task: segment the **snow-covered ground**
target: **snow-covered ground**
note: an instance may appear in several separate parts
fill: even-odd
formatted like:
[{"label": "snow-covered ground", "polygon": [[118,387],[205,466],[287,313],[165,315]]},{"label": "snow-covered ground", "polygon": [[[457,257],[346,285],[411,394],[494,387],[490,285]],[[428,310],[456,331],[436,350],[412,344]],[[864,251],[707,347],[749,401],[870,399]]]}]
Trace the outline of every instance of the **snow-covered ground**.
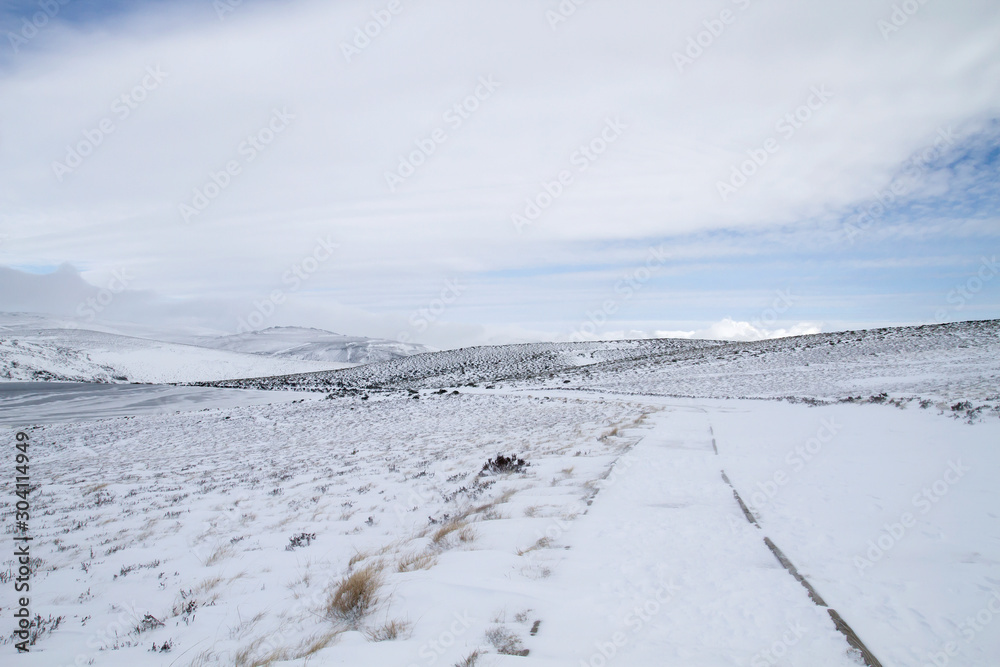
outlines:
[{"label": "snow-covered ground", "polygon": [[48,424],[87,421],[106,418],[168,413],[212,408],[245,406],[304,400],[301,394],[232,389],[162,385],[44,382],[0,382],[0,426],[22,427],[28,424]]},{"label": "snow-covered ground", "polygon": [[[35,550],[34,609],[65,620],[42,640],[24,664],[71,664],[79,655],[98,664],[254,664],[254,659],[281,658],[299,665],[314,648],[313,665],[453,665],[478,649],[481,665],[515,664],[525,658],[499,655],[497,646],[530,651],[527,665],[603,664],[604,653],[616,655],[608,664],[785,665],[859,665],[826,613],[779,565],[762,540],[770,536],[885,665],[923,665],[955,641],[955,664],[993,665],[1000,654],[999,635],[985,627],[967,638],[962,625],[988,607],[998,590],[999,505],[991,473],[1000,465],[1000,421],[968,425],[926,409],[870,405],[809,406],[756,401],[647,398],[558,393],[470,394],[424,392],[420,398],[336,399],[31,428]],[[381,568],[380,603],[353,624],[328,610],[331,592],[343,578],[372,564]],[[520,472],[479,475],[484,463],[499,452],[520,454],[530,465]],[[747,522],[721,474],[723,469],[759,519],[760,530]],[[393,641],[374,641],[392,620],[406,627]],[[924,512],[922,489],[941,490],[940,479],[948,488]],[[166,641],[173,647],[166,653],[148,651]],[[302,533],[310,543],[286,549]]]},{"label": "snow-covered ground", "polygon": [[[865,664],[833,620],[833,609],[884,666],[1000,665],[1000,500],[993,477],[1000,466],[1000,421],[992,410],[952,409],[952,402],[989,400],[995,393],[995,322],[935,329],[840,334],[838,339],[805,337],[751,347],[662,343],[659,359],[647,343],[517,346],[425,355],[317,376],[316,393],[282,392],[273,404],[169,404],[158,414],[67,422],[56,404],[44,425],[21,425],[31,442],[32,607],[45,629],[29,654],[16,657],[24,665],[384,665],[417,666],[590,665],[800,666]],[[12,619],[16,562],[0,557],[0,617]],[[4,536],[15,538],[14,495],[0,499]],[[818,357],[831,357],[810,387],[797,388]],[[754,387],[758,398],[717,397],[729,371],[733,395]],[[804,576],[812,594],[780,563],[765,538]],[[666,396],[675,380],[710,398]],[[485,465],[501,453],[524,459],[498,471]],[[355,377],[340,391],[329,376]],[[837,403],[863,387],[865,400]],[[759,400],[770,391],[793,401]],[[362,373],[380,380],[377,387],[361,383]],[[175,392],[225,390],[175,386]],[[295,389],[280,377],[265,384]],[[0,650],[13,651],[8,629]],[[892,395],[904,384],[910,401]],[[685,362],[698,383],[677,369]],[[15,429],[3,434],[13,451]]]}]

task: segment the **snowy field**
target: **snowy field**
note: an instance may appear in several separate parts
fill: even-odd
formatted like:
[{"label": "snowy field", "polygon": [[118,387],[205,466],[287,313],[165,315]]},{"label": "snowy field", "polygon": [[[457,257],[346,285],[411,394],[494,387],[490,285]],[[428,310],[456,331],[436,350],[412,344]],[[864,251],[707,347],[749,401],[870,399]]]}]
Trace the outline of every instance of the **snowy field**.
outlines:
[{"label": "snowy field", "polygon": [[[0,417],[12,452],[20,429],[30,440],[31,652],[17,657],[23,665],[398,665],[406,667],[667,665],[717,667],[877,665],[903,667],[1000,665],[1000,549],[998,323],[994,322],[842,333],[739,344],[698,341],[634,341],[501,346],[419,354],[338,371],[224,382],[222,387],[42,383],[2,385]],[[9,555],[0,560],[0,616],[13,619],[19,562]],[[17,495],[0,499],[3,532],[14,545],[25,530],[15,522]],[[11,621],[0,650],[14,651]]]},{"label": "snowy field", "polygon": [[[345,665],[863,665],[827,614],[776,560],[762,539],[769,536],[884,665],[995,665],[1000,657],[1000,635],[990,623],[1000,606],[1000,508],[993,478],[999,466],[1000,420],[968,424],[935,411],[879,405],[805,406],[776,402],[478,390],[475,394],[436,393],[318,400],[30,428],[33,461],[34,607],[49,623],[31,654],[17,658],[27,665],[316,664]],[[520,455],[529,465],[509,471],[482,471],[498,452]],[[344,591],[365,580],[371,597],[345,605]],[[723,471],[755,514],[759,528],[746,521]],[[13,532],[9,498],[4,500],[5,533]],[[9,618],[11,587],[5,584],[2,614]]]},{"label": "snowy field", "polygon": [[56,382],[1,382],[0,387],[0,426],[20,427],[29,424],[48,424],[85,421],[117,417],[157,414],[202,409],[256,405],[303,400],[303,396],[290,393],[164,385],[147,385]]}]

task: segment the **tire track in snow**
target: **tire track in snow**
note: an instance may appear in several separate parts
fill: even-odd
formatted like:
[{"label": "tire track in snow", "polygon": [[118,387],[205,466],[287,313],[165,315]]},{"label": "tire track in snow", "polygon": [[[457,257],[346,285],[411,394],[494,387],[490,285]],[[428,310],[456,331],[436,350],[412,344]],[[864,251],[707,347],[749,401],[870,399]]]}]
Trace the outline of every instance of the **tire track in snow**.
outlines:
[{"label": "tire track in snow", "polygon": [[[883,667],[880,662],[836,610],[830,607],[814,588],[780,549],[769,537],[765,536],[764,542],[778,561],[806,590],[809,596],[817,606],[825,608],[829,614],[837,630],[843,634],[850,646],[860,652],[863,659],[868,667]],[[763,530],[723,469],[721,475],[726,484],[732,489],[734,497],[748,521],[759,530]],[[718,452],[713,433],[712,444],[717,456]]]}]

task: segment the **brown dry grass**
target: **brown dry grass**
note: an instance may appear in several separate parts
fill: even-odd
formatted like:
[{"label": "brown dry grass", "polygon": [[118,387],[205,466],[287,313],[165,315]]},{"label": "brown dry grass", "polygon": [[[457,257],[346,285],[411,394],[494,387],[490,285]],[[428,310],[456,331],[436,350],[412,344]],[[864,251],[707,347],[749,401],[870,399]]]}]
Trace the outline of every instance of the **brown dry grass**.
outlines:
[{"label": "brown dry grass", "polygon": [[407,621],[393,620],[387,622],[379,627],[367,630],[365,634],[369,641],[376,642],[395,640],[408,631],[412,624]]},{"label": "brown dry grass", "polygon": [[422,553],[415,552],[402,555],[397,562],[397,572],[409,572],[421,569],[429,569],[435,565],[437,561],[437,556],[430,553]]},{"label": "brown dry grass", "polygon": [[379,601],[379,591],[384,581],[381,564],[373,564],[357,570],[342,579],[330,593],[326,606],[326,610],[329,617],[355,626],[376,607]]}]

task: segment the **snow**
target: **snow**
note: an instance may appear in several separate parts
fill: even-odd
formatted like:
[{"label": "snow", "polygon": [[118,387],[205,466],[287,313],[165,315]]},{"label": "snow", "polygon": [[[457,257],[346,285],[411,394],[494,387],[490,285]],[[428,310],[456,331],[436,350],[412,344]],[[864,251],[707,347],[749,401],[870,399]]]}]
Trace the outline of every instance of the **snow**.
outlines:
[{"label": "snow", "polygon": [[[216,386],[264,389],[280,388],[338,392],[346,387],[371,391],[484,384],[606,391],[621,394],[685,396],[712,398],[787,398],[822,402],[867,399],[886,391],[887,397],[902,400],[927,399],[942,406],[968,400],[983,411],[1000,410],[1000,320],[820,334],[750,342],[723,343],[716,341],[663,339],[605,342],[515,345],[443,351],[337,371],[268,378],[215,382]],[[581,352],[593,358],[592,364],[579,365]]]},{"label": "snow", "polygon": [[85,330],[36,330],[19,332],[14,336],[0,336],[0,359],[3,363],[0,381],[56,380],[60,381],[166,383],[190,381],[208,381],[251,375],[323,370],[344,365],[331,362],[304,361],[231,352]]},{"label": "snow", "polygon": [[[997,322],[863,332],[727,345],[702,341],[639,341],[494,347],[423,354],[334,372],[222,384],[321,391],[244,393],[215,387],[109,387],[89,392],[50,383],[34,426],[20,425],[31,437],[33,555],[32,608],[39,614],[66,618],[18,660],[25,665],[188,665],[235,664],[452,666],[479,650],[478,665],[850,666],[863,664],[828,614],[776,559],[764,540],[768,537],[886,667],[992,666],[1000,662],[1000,502],[993,473],[1000,467],[1000,421],[995,414]],[[353,623],[330,612],[330,594],[345,577],[380,565],[379,603]],[[531,464],[519,471],[480,474],[486,461],[500,453],[517,454]],[[0,499],[4,535],[14,533],[12,495]],[[9,581],[0,586],[0,616],[10,618],[14,593]],[[391,640],[374,641],[395,620],[402,630]],[[734,496],[734,488],[758,524],[749,523]],[[147,614],[163,626],[137,629]],[[16,564],[3,556],[0,573]]]},{"label": "snow", "polygon": [[51,380],[56,381],[162,383],[219,381],[232,378],[267,376],[348,368],[360,363],[392,359],[427,351],[423,346],[355,336],[346,336],[315,329],[280,327],[229,336],[196,335],[115,324],[97,323],[84,328],[71,321],[36,314],[0,314],[0,382]]}]

